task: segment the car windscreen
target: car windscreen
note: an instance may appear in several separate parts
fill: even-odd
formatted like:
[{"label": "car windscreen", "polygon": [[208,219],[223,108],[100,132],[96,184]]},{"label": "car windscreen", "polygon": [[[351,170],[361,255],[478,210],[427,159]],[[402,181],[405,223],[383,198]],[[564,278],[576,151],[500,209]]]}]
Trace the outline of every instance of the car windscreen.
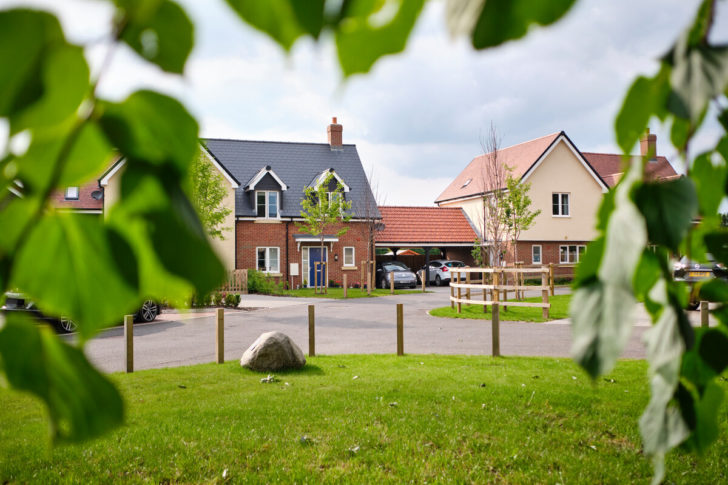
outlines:
[{"label": "car windscreen", "polygon": [[410,270],[406,265],[399,263],[388,263],[383,265],[384,271],[388,272],[391,271],[410,271]]},{"label": "car windscreen", "polygon": [[463,267],[466,265],[462,262],[458,261],[453,261],[445,263],[446,266],[451,267]]}]

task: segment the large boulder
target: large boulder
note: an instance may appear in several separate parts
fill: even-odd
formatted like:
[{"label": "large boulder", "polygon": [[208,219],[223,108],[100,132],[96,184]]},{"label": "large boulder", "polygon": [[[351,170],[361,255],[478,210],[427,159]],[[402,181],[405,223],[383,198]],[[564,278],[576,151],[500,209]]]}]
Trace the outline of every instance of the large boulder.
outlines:
[{"label": "large boulder", "polygon": [[284,369],[297,369],[303,367],[306,362],[305,356],[299,347],[286,335],[280,332],[267,332],[259,336],[256,340],[244,353],[240,361],[240,365],[256,371],[274,371]]}]

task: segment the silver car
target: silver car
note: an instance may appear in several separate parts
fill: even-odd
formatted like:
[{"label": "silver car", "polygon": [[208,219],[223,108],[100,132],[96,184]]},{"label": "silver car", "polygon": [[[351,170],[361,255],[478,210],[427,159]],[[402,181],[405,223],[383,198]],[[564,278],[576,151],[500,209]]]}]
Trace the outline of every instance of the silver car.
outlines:
[{"label": "silver car", "polygon": [[417,277],[413,271],[404,264],[398,261],[390,261],[377,263],[376,272],[376,281],[379,288],[390,288],[390,273],[393,273],[394,277],[394,288],[401,287],[415,288],[417,284]]},{"label": "silver car", "polygon": [[[467,266],[462,261],[452,260],[434,260],[429,263],[429,283],[435,283],[436,286],[446,285],[450,283],[451,275],[450,268],[457,267],[455,268]],[[426,266],[422,266],[422,270],[426,270]]]}]

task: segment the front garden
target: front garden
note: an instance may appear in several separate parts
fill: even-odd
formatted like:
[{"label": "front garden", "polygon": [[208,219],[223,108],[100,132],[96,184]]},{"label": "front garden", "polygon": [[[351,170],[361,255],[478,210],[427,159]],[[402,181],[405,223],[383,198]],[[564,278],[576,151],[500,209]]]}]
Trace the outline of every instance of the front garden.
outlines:
[{"label": "front garden", "polygon": [[[549,302],[551,305],[548,319],[544,319],[542,315],[542,309],[538,307],[518,307],[512,306],[508,307],[506,303],[501,304],[499,315],[501,321],[543,322],[558,319],[569,318],[569,307],[571,299],[571,294],[549,296]],[[482,305],[473,304],[473,305],[461,304],[461,313],[457,313],[457,308],[452,308],[449,306],[436,308],[430,311],[430,315],[438,317],[474,319],[481,319],[492,320],[492,309],[490,305],[485,313]],[[510,301],[519,301],[539,303],[542,301],[541,297],[533,297],[520,300],[507,300]]]}]

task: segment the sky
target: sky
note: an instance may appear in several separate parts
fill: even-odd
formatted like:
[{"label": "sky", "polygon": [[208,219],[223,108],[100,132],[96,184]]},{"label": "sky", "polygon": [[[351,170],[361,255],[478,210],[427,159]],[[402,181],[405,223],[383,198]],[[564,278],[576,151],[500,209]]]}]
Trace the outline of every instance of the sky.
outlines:
[{"label": "sky", "polygon": [[[326,128],[334,115],[343,126],[343,143],[355,143],[381,204],[430,206],[451,181],[482,150],[480,140],[493,122],[504,147],[564,130],[581,151],[617,153],[613,122],[628,87],[638,74],[651,75],[658,70],[658,60],[691,21],[699,0],[580,0],[567,16],[551,27],[533,29],[526,38],[488,51],[475,51],[464,38],[451,39],[445,26],[444,1],[428,2],[402,54],[381,58],[370,73],[342,80],[331,35],[325,34],[319,42],[299,40],[288,55],[266,36],[241,22],[223,0],[180,0],[195,24],[196,44],[183,77],[168,75],[141,61],[126,47],[117,48],[99,87],[100,96],[119,101],[137,89],[152,88],[178,97],[198,119],[203,137],[282,141],[327,142]],[[12,5],[34,5],[58,14],[70,40],[84,45],[93,71],[98,71],[109,46],[103,40],[108,35],[112,10],[99,0],[29,1],[0,0],[0,9]],[[680,171],[680,163],[663,127],[656,122],[649,127],[657,136],[657,154],[666,155]],[[711,121],[692,143],[695,150],[714,144],[721,130]],[[721,5],[713,35],[728,37],[728,6]]]}]

